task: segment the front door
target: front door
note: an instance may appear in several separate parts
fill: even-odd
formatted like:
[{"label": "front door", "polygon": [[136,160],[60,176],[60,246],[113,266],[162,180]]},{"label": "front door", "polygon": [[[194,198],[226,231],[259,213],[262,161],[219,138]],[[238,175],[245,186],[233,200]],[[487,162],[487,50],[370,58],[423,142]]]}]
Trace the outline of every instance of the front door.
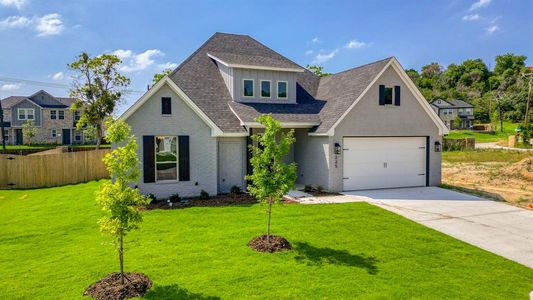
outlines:
[{"label": "front door", "polygon": [[70,145],[71,143],[71,133],[70,129],[62,129],[62,144],[65,145]]},{"label": "front door", "polygon": [[15,129],[15,144],[18,145],[22,145],[23,143],[23,134],[22,129]]}]

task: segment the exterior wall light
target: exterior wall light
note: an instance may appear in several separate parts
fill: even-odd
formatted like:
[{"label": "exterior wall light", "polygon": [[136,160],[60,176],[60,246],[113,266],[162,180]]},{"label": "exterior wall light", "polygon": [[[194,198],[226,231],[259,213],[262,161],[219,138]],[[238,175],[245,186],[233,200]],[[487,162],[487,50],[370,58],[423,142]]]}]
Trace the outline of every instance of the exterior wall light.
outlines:
[{"label": "exterior wall light", "polygon": [[334,146],[334,152],[336,155],[340,155],[341,153],[341,147],[339,143],[335,143]]},{"label": "exterior wall light", "polygon": [[435,152],[441,152],[442,150],[442,146],[440,142],[438,141],[436,141],[435,144]]}]

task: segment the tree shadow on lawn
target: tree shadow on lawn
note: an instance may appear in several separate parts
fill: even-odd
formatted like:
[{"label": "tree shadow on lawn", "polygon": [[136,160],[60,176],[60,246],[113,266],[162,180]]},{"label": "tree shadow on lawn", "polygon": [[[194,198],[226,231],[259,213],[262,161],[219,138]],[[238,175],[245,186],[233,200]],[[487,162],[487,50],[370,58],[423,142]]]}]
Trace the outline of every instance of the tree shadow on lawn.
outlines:
[{"label": "tree shadow on lawn", "polygon": [[144,295],[144,299],[172,299],[205,300],[216,300],[221,298],[217,296],[206,296],[200,293],[193,293],[184,288],[181,287],[177,284],[173,284],[169,285],[161,286],[156,286],[151,289]]},{"label": "tree shadow on lawn", "polygon": [[377,274],[378,270],[376,263],[379,261],[373,256],[357,255],[351,254],[346,250],[338,250],[327,247],[323,248],[319,248],[311,245],[305,242],[297,242],[294,243],[297,254],[295,257],[296,261],[312,265],[321,266],[325,264],[334,264],[344,266],[349,266],[362,268],[366,269],[369,274]]}]

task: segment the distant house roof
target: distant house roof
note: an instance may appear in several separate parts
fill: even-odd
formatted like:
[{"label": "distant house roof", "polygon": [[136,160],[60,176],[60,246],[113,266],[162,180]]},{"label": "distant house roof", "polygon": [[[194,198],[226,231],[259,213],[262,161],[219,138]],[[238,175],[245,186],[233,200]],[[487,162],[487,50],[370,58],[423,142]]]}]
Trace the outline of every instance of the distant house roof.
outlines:
[{"label": "distant house roof", "polygon": [[[25,100],[31,101],[40,106],[44,108],[69,108],[72,104],[76,102],[76,98],[60,97],[55,97],[43,90],[41,90],[30,96],[10,96],[1,100],[2,102],[2,107],[5,109],[10,108]],[[48,96],[50,96],[45,99],[40,99],[42,98],[36,96],[44,93]]]},{"label": "distant house roof", "polygon": [[527,68],[533,71],[533,66],[528,66]]},{"label": "distant house roof", "polygon": [[459,108],[472,108],[474,107],[470,104],[462,100],[457,99],[451,100],[436,99],[430,103],[434,106],[442,108],[444,107],[449,108]]}]

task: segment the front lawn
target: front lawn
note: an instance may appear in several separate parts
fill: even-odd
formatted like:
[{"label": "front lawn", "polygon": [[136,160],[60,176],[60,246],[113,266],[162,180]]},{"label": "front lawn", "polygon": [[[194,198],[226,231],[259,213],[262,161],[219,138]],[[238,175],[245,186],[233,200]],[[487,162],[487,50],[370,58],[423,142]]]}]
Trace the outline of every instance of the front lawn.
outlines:
[{"label": "front lawn", "polygon": [[471,137],[475,138],[477,144],[478,143],[497,142],[501,140],[507,141],[509,136],[515,134],[515,129],[520,125],[517,123],[505,122],[503,127],[504,129],[503,133],[498,127],[494,134],[475,132],[468,130],[451,130],[446,137],[452,139],[467,138]]},{"label": "front lawn", "polygon": [[[289,252],[270,254],[252,252],[246,245],[251,238],[264,232],[266,218],[263,208],[257,205],[217,207],[198,207],[183,209],[146,211],[141,230],[127,237],[125,264],[127,271],[145,272],[153,281],[155,287],[146,295],[147,299],[215,299],[219,297],[225,299],[305,299],[400,298],[526,299],[533,288],[533,270],[467,244],[376,207],[363,203],[330,205],[301,205],[293,204],[275,207],[273,214],[273,231],[286,237],[296,248]],[[118,268],[118,262],[109,241],[99,233],[96,221],[100,213],[93,197],[99,182],[44,189],[12,191],[0,191],[0,275],[1,279],[0,299],[25,298],[50,299],[79,299],[87,286]]]}]

